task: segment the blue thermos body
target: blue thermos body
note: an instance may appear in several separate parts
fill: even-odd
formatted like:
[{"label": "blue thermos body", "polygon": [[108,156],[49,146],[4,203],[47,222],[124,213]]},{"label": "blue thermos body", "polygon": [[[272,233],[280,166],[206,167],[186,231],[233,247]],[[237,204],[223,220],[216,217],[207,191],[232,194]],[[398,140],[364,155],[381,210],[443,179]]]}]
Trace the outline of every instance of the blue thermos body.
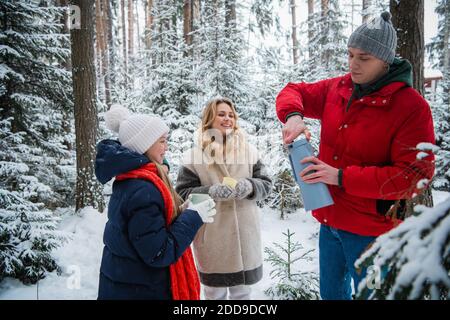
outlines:
[{"label": "blue thermos body", "polygon": [[309,162],[303,164],[299,162],[304,158],[313,155],[313,151],[312,147],[306,139],[300,139],[288,145],[289,157],[295,179],[299,186],[303,200],[305,209],[307,211],[313,210],[335,204],[329,192],[327,185],[323,183],[318,183],[308,184],[303,181],[299,175],[302,170],[313,163]]}]

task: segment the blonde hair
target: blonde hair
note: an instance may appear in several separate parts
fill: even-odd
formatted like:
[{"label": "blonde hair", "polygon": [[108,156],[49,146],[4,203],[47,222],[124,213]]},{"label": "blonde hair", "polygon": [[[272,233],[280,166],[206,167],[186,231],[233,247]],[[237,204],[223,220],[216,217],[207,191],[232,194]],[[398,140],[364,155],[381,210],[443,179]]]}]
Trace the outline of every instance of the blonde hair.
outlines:
[{"label": "blonde hair", "polygon": [[163,168],[163,166],[155,162],[156,167],[158,172],[158,175],[162,180],[169,190],[172,199],[173,207],[171,222],[180,214],[181,210],[181,206],[183,202],[182,198],[180,197],[173,187],[169,177]]},{"label": "blonde hair", "polygon": [[[218,114],[218,104],[224,103],[228,105],[231,109],[235,120],[234,122],[233,131],[239,130],[238,124],[237,126],[238,116],[235,106],[231,99],[224,97],[219,97],[221,98],[216,98],[209,100],[202,114],[201,129],[201,134],[202,134],[212,128],[213,123]],[[202,148],[204,149],[209,142],[207,141],[202,141]]]},{"label": "blonde hair", "polygon": [[210,100],[207,104],[202,114],[202,118],[201,127],[202,131],[205,131],[211,128],[214,121],[218,113],[217,109],[219,104],[224,103],[230,106],[235,119],[233,130],[238,129],[237,121],[238,117],[235,106],[231,99],[224,97],[220,98],[215,98]]}]

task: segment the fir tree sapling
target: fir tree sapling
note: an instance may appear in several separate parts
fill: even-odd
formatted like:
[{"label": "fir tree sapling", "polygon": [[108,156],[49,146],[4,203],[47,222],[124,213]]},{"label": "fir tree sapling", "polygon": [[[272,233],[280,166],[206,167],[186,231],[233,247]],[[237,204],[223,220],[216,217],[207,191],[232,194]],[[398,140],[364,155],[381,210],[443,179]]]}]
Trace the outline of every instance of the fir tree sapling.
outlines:
[{"label": "fir tree sapling", "polygon": [[294,242],[293,237],[295,233],[291,233],[288,228],[287,232],[283,232],[285,239],[285,246],[275,243],[273,244],[278,250],[266,247],[265,252],[267,255],[266,261],[270,263],[273,269],[270,273],[272,279],[278,281],[269,288],[265,290],[265,294],[273,299],[288,300],[308,300],[319,299],[318,284],[318,275],[312,272],[303,272],[299,271],[295,264],[300,261],[312,261],[310,254],[315,250],[313,249],[299,254],[299,250],[303,248],[298,242]]}]

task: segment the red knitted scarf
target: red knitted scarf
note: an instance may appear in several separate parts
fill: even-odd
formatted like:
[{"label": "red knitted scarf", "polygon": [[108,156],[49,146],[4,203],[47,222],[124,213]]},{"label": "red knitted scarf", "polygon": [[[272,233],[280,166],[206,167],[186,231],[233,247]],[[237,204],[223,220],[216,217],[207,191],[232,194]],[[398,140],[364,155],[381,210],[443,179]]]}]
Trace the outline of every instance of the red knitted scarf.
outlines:
[{"label": "red knitted scarf", "polygon": [[[190,247],[189,246],[179,259],[174,263],[170,265],[171,290],[173,299],[176,300],[199,300],[200,296],[200,284],[198,275]],[[164,183],[158,175],[158,171],[155,164],[149,163],[139,168],[117,176],[116,181],[137,178],[145,179],[153,183],[161,193],[164,203],[165,209],[166,227],[169,228],[170,226],[173,209],[173,203],[169,189]]]}]

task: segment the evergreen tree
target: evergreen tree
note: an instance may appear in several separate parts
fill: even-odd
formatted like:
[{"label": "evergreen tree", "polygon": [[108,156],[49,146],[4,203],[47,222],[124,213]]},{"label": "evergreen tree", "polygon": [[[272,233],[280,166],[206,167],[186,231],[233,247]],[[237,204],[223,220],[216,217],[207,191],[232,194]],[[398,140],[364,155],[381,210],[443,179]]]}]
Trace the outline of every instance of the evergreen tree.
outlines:
[{"label": "evergreen tree", "polygon": [[245,106],[249,95],[248,79],[245,59],[242,57],[245,48],[245,44],[243,40],[243,33],[239,25],[232,24],[227,26],[225,22],[225,15],[226,13],[224,0],[217,0],[204,2],[201,10],[201,20],[194,45],[198,53],[197,64],[195,70],[195,75],[198,82],[199,86],[205,88],[205,92],[207,99],[216,96],[224,96],[232,99],[238,108],[238,112],[240,112],[240,106]]},{"label": "evergreen tree", "polygon": [[35,1],[5,1],[0,1],[0,182],[0,280],[6,277],[15,277],[26,283],[35,282],[44,276],[44,272],[56,270],[57,266],[51,254],[52,250],[60,245],[64,237],[55,230],[58,221],[49,209],[72,204],[73,195],[74,175],[72,155],[66,150],[65,114],[72,110],[70,73],[64,70],[61,66],[70,53],[68,36],[61,33],[61,8],[51,7],[39,7]]},{"label": "evergreen tree", "polygon": [[432,105],[433,118],[435,123],[436,143],[440,148],[436,156],[436,173],[433,184],[433,187],[440,190],[449,190],[450,186],[450,50],[449,46],[450,42],[450,1],[446,0],[439,0],[435,11],[439,15],[438,29],[438,33],[427,46],[428,52],[433,62],[433,67],[441,70],[443,76],[443,80],[439,82],[437,99]]},{"label": "evergreen tree", "polygon": [[283,168],[277,172],[273,178],[273,195],[270,203],[271,207],[279,210],[281,219],[284,219],[285,215],[294,212],[299,208],[303,207],[302,199],[299,190],[299,188],[292,176],[292,172],[291,168]]},{"label": "evergreen tree", "polygon": [[280,83],[280,68],[283,62],[279,60],[280,50],[275,48],[260,48],[256,63],[259,67],[252,76],[254,83],[252,92],[249,92],[249,100],[245,107],[240,111],[240,117],[248,121],[254,125],[257,133],[267,133],[267,130],[282,130],[279,125],[274,106],[276,97],[280,90],[283,84]]},{"label": "evergreen tree", "polygon": [[314,52],[313,56],[309,57],[309,64],[308,62],[309,71],[307,75],[310,82],[321,79],[338,76],[348,71],[347,50],[347,38],[344,33],[347,26],[346,18],[340,8],[338,0],[330,0],[325,8],[322,5],[322,10],[313,14],[309,19],[310,26],[313,30],[308,30],[308,22],[303,24],[302,30],[305,34],[309,31],[311,35],[311,41],[308,45],[308,52]]},{"label": "evergreen tree", "polygon": [[[253,0],[250,7],[250,11],[252,15],[255,19],[256,24],[260,33],[263,37],[270,32],[274,24],[279,28],[279,22],[278,18],[274,13],[273,0]],[[253,31],[253,23],[250,23],[249,28],[251,29],[248,31]]]},{"label": "evergreen tree", "polygon": [[355,264],[358,267],[370,268],[367,277],[360,282],[358,299],[419,299],[448,300],[450,296],[450,203],[450,198],[433,208],[428,208],[424,206],[416,206],[416,215],[409,218],[393,230],[379,237],[376,241],[359,259]]},{"label": "evergreen tree", "polygon": [[168,0],[154,1],[153,14],[153,19],[155,27],[152,33],[151,59],[146,55],[141,61],[138,76],[142,83],[138,87],[143,88],[136,91],[135,96],[132,100],[132,108],[136,111],[147,113],[151,112],[164,118],[172,128],[178,128],[178,119],[191,113],[193,105],[196,105],[197,96],[202,92],[198,88],[193,75],[193,64],[192,57],[184,54],[189,48],[182,37],[179,29],[182,25],[179,20],[178,13],[180,9],[177,5],[180,1]]},{"label": "evergreen tree", "polygon": [[311,261],[310,253],[315,249],[310,250],[298,255],[298,251],[303,248],[298,242],[294,242],[292,238],[295,233],[291,233],[289,229],[282,234],[286,237],[284,246],[274,242],[274,245],[281,253],[281,254],[273,249],[266,247],[265,252],[268,256],[265,260],[274,267],[270,274],[272,279],[276,279],[278,282],[273,284],[273,286],[265,290],[265,294],[269,296],[273,299],[288,300],[306,300],[319,299],[318,284],[318,275],[312,272],[298,271],[298,268],[295,268],[295,263],[302,260]]}]

